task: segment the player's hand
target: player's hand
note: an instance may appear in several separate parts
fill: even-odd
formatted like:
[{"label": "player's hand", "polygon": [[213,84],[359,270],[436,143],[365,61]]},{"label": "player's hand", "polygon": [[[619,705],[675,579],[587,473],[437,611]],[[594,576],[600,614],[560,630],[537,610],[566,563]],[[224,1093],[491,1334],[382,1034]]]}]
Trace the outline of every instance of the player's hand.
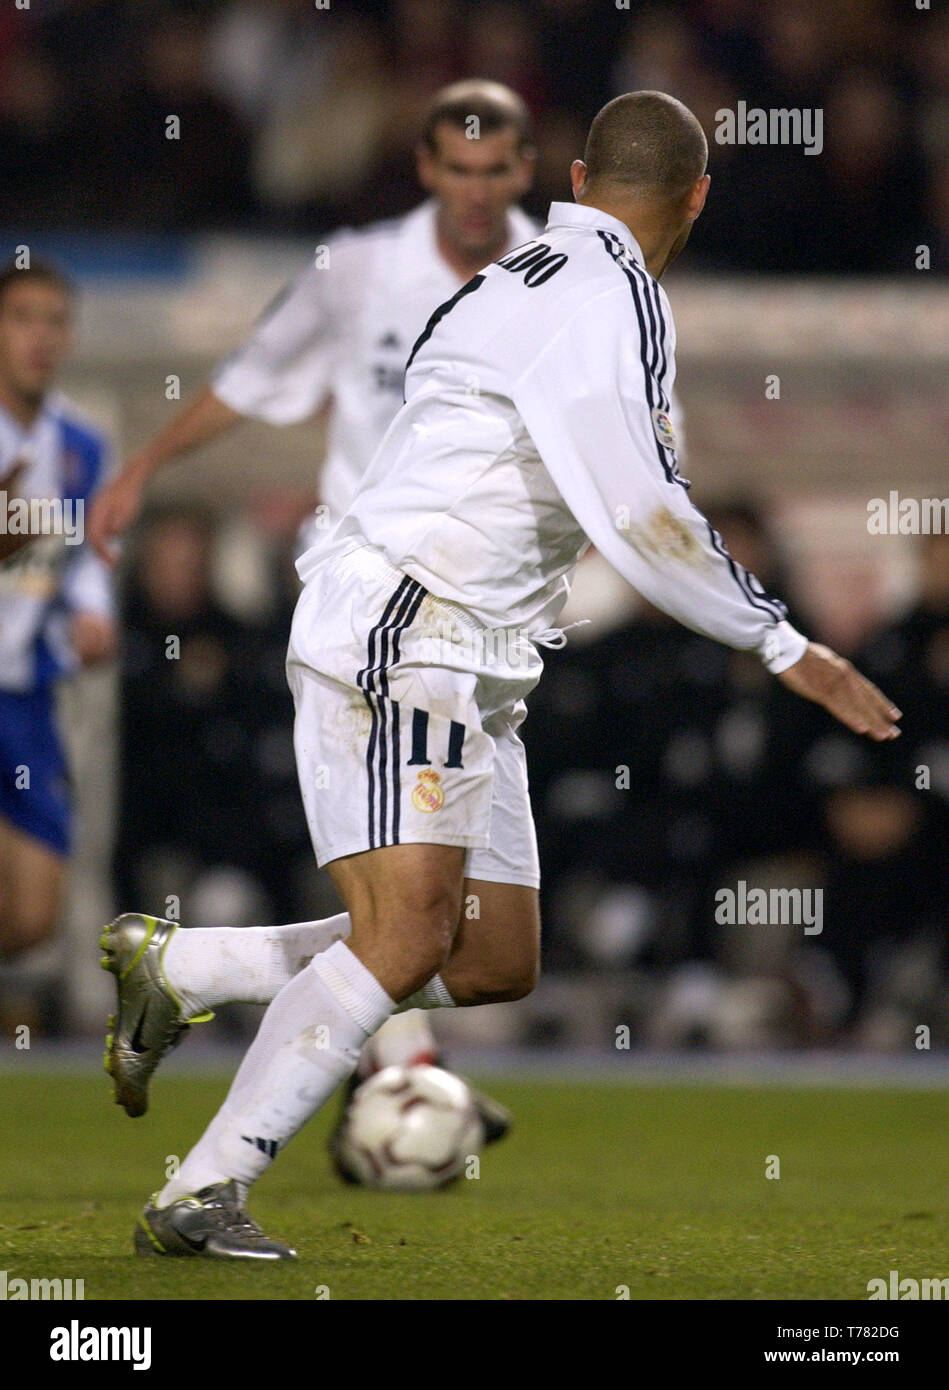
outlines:
[{"label": "player's hand", "polygon": [[823,645],[810,642],[800,660],[777,676],[794,693],[817,703],[854,732],[880,742],[898,737],[900,732],[893,721],[901,718],[901,713],[882,692],[858,672],[851,663]]},{"label": "player's hand", "polygon": [[116,635],[114,623],[109,619],[96,614],[81,612],[74,615],[71,625],[70,634],[73,647],[80,661],[84,666],[98,664],[111,659],[116,650]]},{"label": "player's hand", "polygon": [[101,558],[110,565],[114,565],[118,557],[118,548],[108,543],[124,532],[138,516],[142,506],[146,476],[134,462],[127,465],[107,483],[94,497],[87,525],[87,539]]},{"label": "player's hand", "polygon": [[[0,537],[0,565],[4,563],[30,543],[32,537],[28,534],[11,534],[6,530]],[[26,460],[20,459],[15,461],[9,470],[0,477],[0,492],[6,493],[5,502],[9,503],[10,497],[18,497],[17,484],[26,467]]]},{"label": "player's hand", "polygon": [[19,479],[26,467],[26,461],[18,458],[7,472],[0,477],[0,490],[15,495],[16,487]]}]

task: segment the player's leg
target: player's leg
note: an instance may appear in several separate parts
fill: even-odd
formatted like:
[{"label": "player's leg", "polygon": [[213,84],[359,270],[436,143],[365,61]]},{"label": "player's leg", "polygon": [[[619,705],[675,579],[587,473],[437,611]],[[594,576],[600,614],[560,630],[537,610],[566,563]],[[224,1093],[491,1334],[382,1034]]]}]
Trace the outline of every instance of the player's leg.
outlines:
[{"label": "player's leg", "polygon": [[[455,1007],[515,1001],[528,995],[536,985],[540,964],[540,918],[538,889],[522,884],[466,879],[463,887],[464,901],[450,956],[443,969],[399,1005],[380,1033],[392,1028],[403,1018],[425,1017],[429,1011]],[[475,1095],[491,1140],[502,1137],[508,1128],[509,1118],[498,1104],[483,1096]],[[380,1062],[380,1065],[410,1065],[414,1060],[443,1064],[432,1034],[432,1053],[420,1057],[410,1054]],[[379,1033],[367,1045],[366,1052],[375,1052]],[[409,1042],[418,1036],[414,1031]]]},{"label": "player's leg", "polygon": [[540,964],[539,858],[530,801],[525,750],[515,730],[524,706],[518,706],[511,717],[502,713],[490,724],[494,745],[490,845],[468,852],[463,907],[451,957],[441,975],[446,987],[458,1004],[472,1005],[521,999],[535,987]]},{"label": "player's leg", "polygon": [[0,691],[0,958],[12,959],[48,939],[56,928],[63,896],[69,847],[70,811],[65,759],[55,723],[51,692],[42,690],[28,694]]},{"label": "player's leg", "polygon": [[464,903],[449,957],[441,971],[433,975],[420,989],[405,998],[394,1012],[394,1017],[404,1010],[420,1011],[514,1001],[526,996],[536,985],[540,962],[540,928],[539,895],[536,888],[521,884],[465,879],[463,886]]},{"label": "player's leg", "polygon": [[[182,929],[175,923],[141,914],[125,913],[106,928],[99,942],[105,952],[102,963],[117,979],[117,1007],[109,1022],[104,1065],[114,1082],[115,1100],[134,1118],[147,1112],[149,1082],[162,1057],[183,1038],[190,1023],[209,1020],[213,1008],[224,1002],[269,1003],[312,958],[351,932],[349,913],[313,922],[253,928]],[[415,1054],[426,1051],[418,1046],[420,1030],[417,1020],[408,1030],[415,1041]],[[430,1030],[424,1029],[423,1042],[431,1038]]]},{"label": "player's leg", "polygon": [[348,913],[312,922],[249,928],[183,929],[175,922],[136,913],[125,913],[107,926],[101,936],[102,964],[116,979],[117,1009],[110,1018],[103,1066],[114,1082],[114,1098],[132,1118],[147,1112],[149,1081],[164,1055],[181,1041],[191,1023],[211,1020],[214,1007],[227,1002],[269,1003],[316,954],[350,933]]},{"label": "player's leg", "polygon": [[[329,683],[315,670],[324,657],[318,648],[309,662],[313,629],[305,620],[307,598],[303,598],[294,626],[288,670],[297,708],[296,744],[304,802],[316,851],[337,847],[339,862],[346,858],[362,828],[350,821],[351,804],[368,811],[372,836],[415,841],[431,839],[461,845],[487,832],[490,809],[492,742],[482,731],[473,698],[475,683],[473,676],[432,669],[431,634],[445,618],[429,595],[402,579],[395,588],[396,607],[380,603],[377,611],[384,621],[368,633],[360,689]],[[414,1008],[399,1011],[370,1041],[343,1098],[343,1113],[358,1081],[384,1066],[438,1060],[438,1046],[426,1013]],[[420,708],[408,696],[397,703],[388,695],[401,655],[408,663],[412,692],[429,697]],[[353,561],[372,580],[373,560],[356,556]],[[331,738],[311,733],[317,724],[330,731]],[[358,631],[359,618],[346,622],[348,632]],[[355,747],[359,763],[343,759]],[[366,801],[357,799],[360,786]]]},{"label": "player's leg", "polygon": [[[540,932],[539,911],[539,863],[529,795],[525,752],[515,730],[524,706],[519,706],[491,721],[493,746],[489,845],[468,850],[462,906],[451,959],[443,972],[406,1000],[366,1046],[358,1070],[349,1081],[338,1121],[327,1142],[336,1173],[346,1181],[359,1181],[347,1160],[344,1139],[347,1112],[360,1082],[375,1069],[392,1064],[408,1065],[417,1058],[446,1066],[429,1022],[434,1010],[455,1005],[506,1001],[522,997],[534,987],[539,967]],[[510,1131],[511,1113],[493,1097],[471,1087],[472,1097],[482,1122],[486,1143],[496,1143]],[[398,1031],[403,1022],[409,1025],[404,1032]]]},{"label": "player's leg", "polygon": [[[272,1001],[217,1116],[171,1180],[144,1213],[139,1248],[169,1248],[185,1209],[177,1205],[197,1194],[231,1192],[235,1201],[268,1167],[278,1153],[355,1068],[362,1047],[399,1001],[426,983],[448,959],[457,925],[463,884],[464,851],[461,847],[424,844],[392,845],[335,862],[330,869],[352,920],[352,934],[315,957]],[[240,1254],[240,1234],[234,1229],[233,1250],[222,1248],[213,1253]],[[229,1238],[225,1231],[217,1236],[226,1248]]]},{"label": "player's leg", "polygon": [[[308,961],[335,941],[349,937],[349,913],[313,922],[246,928],[181,929],[177,923],[162,923],[163,931],[154,939],[161,948],[160,973],[170,993],[180,1001],[182,1018],[203,1014],[227,1002],[269,1003]],[[495,921],[500,935],[496,955],[500,970],[522,969],[528,977],[536,967],[536,944],[526,945],[515,961],[508,954],[521,951],[513,942],[536,943],[539,933],[536,885],[539,878],[521,743],[513,733],[505,731],[496,738],[491,808],[492,844],[488,849],[469,851],[466,862],[470,881],[466,881],[455,946],[490,932]],[[377,1035],[370,1050],[380,1049],[372,1061],[378,1066],[409,1061],[432,1050],[432,1035],[419,1011],[439,1004],[426,998],[418,1007],[402,1004],[397,1018]],[[380,1046],[382,1033],[398,1028],[400,1035],[389,1052]],[[155,923],[159,920],[127,914],[112,927],[127,921]],[[414,1033],[408,1033],[407,1006],[412,1012]],[[470,958],[470,947],[465,950],[463,962]]]},{"label": "player's leg", "polygon": [[[146,1113],[149,1082],[163,1055],[182,1038],[189,1023],[211,1019],[215,1007],[232,1002],[269,1004],[284,986],[319,953],[351,932],[348,912],[316,921],[275,926],[193,929],[142,914],[125,913],[106,928],[101,939],[104,966],[117,977],[118,999],[107,1042],[106,1069],[115,1082],[115,1098],[133,1117]],[[518,998],[519,981],[532,978],[534,947],[515,948],[514,941],[531,941],[538,936],[536,892],[521,885],[469,882],[465,883],[457,945],[465,943],[460,966],[453,963],[453,980],[461,969],[469,973],[473,939],[488,939],[494,919],[500,921],[498,947],[487,952],[497,976],[494,999]],[[367,1044],[359,1068],[360,1078],[388,1065],[408,1065],[441,1060],[437,1043],[424,1010],[451,1005],[455,1000],[430,992],[415,1005],[407,1001]],[[523,930],[513,925],[523,917],[529,921]],[[488,1002],[467,997],[463,1003]]]},{"label": "player's leg", "polygon": [[335,860],[329,866],[330,875],[348,910],[352,926],[347,945],[397,1004],[428,983],[449,958],[458,926],[464,880],[465,850],[459,846],[425,843],[396,844]]},{"label": "player's leg", "polygon": [[[118,1010],[111,1020],[104,1065],[115,1082],[115,1098],[132,1117],[146,1113],[149,1081],[162,1056],[182,1038],[188,1023],[211,1017],[210,1009],[229,1001],[268,1003],[314,955],[350,933],[350,917],[345,913],[322,921],[256,928],[182,930],[176,924],[130,913],[118,919],[103,933],[104,965],[118,977]],[[465,884],[456,947],[463,953],[452,969],[458,992],[471,987],[478,942],[485,942],[477,961],[493,974],[482,981],[483,996],[458,1001],[472,1003],[521,997],[536,977],[539,931],[536,887],[539,877],[522,744],[512,729],[503,726],[493,744],[492,846],[468,852],[467,862],[482,878]],[[424,987],[419,1000],[406,1000],[368,1043],[344,1101],[343,1112],[359,1079],[384,1065],[442,1060],[424,1011],[456,1002],[437,980]],[[475,1095],[489,1139],[501,1138],[511,1122],[506,1110],[488,1097]],[[329,1143],[338,1167],[335,1143]]]},{"label": "player's leg", "polygon": [[[510,1001],[524,997],[535,985],[539,969],[540,941],[539,897],[537,889],[528,885],[465,879],[462,908],[451,956],[442,971],[402,1004],[364,1048],[359,1067],[350,1080],[337,1123],[329,1137],[328,1146],[337,1175],[351,1184],[362,1181],[348,1160],[344,1138],[347,1113],[361,1082],[384,1066],[429,1063],[448,1069],[428,1020],[435,1009]],[[469,1085],[472,1100],[482,1123],[485,1143],[492,1144],[504,1138],[511,1126],[511,1112],[493,1097]]]},{"label": "player's leg", "polygon": [[191,1013],[202,1013],[226,1003],[267,1004],[314,956],[337,940],[346,938],[350,931],[349,915],[344,912],[324,919],[274,926],[223,928],[190,928],[174,931],[163,954],[163,969],[168,983]]},{"label": "player's leg", "polygon": [[[240,1221],[232,1205],[355,1067],[361,1048],[403,999],[424,987],[448,960],[458,924],[468,848],[489,843],[493,740],[481,728],[470,675],[432,668],[421,652],[409,657],[413,622],[429,600],[422,588],[372,555],[347,552],[326,561],[308,581],[298,603],[291,635],[288,674],[296,703],[295,746],[303,800],[317,857],[329,865],[350,916],[352,933],[316,956],[272,1001],[223,1106],[178,1173],[143,1214],[145,1243],[199,1202],[220,1200],[232,1213],[232,1244],[241,1247]],[[409,699],[400,706],[389,691],[397,677],[427,696],[421,709]],[[434,680],[443,714],[430,713],[424,678]],[[239,1248],[209,1253],[247,1253]]]},{"label": "player's leg", "polygon": [[65,855],[0,816],[0,959],[11,960],[48,939],[55,930],[62,902],[67,861]]},{"label": "player's leg", "polygon": [[219,1113],[179,1171],[143,1214],[138,1248],[176,1249],[182,1221],[200,1221],[186,1201],[195,1193],[209,1205],[209,1220],[224,1223],[211,1253],[272,1258],[282,1251],[251,1225],[249,1239],[233,1229],[243,1192],[353,1068],[373,1024],[371,1009],[386,1017],[394,1001],[378,997],[381,980],[366,969],[367,962],[404,1001],[476,1003],[518,998],[529,991],[536,977],[539,946],[537,891],[530,885],[461,879],[464,854],[450,846],[399,845],[338,861],[330,869],[355,924],[348,944],[340,941],[309,964],[274,1001]]},{"label": "player's leg", "polygon": [[456,1005],[465,1006],[515,1001],[528,995],[536,986],[540,965],[540,914],[538,889],[526,885],[467,879],[464,886],[465,901],[477,906],[477,915],[462,912],[451,955],[440,973],[441,980]]}]

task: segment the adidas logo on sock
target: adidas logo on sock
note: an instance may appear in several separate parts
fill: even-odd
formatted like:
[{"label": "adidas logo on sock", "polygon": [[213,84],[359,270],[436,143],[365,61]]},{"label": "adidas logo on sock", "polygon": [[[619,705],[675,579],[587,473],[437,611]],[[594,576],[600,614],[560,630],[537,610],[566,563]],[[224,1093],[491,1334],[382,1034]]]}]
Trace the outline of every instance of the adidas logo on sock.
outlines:
[{"label": "adidas logo on sock", "polygon": [[275,1158],[278,1148],[278,1141],[259,1137],[253,1138],[242,1134],[241,1138],[255,1147],[271,1159]]}]

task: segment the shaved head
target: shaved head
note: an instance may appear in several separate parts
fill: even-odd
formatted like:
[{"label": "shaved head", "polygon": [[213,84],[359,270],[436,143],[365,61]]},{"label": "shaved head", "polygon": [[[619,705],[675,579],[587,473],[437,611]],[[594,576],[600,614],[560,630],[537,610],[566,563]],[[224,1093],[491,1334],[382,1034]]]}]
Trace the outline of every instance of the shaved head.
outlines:
[{"label": "shaved head", "polygon": [[671,201],[683,198],[705,171],[708,153],[707,141],[698,120],[686,106],[668,94],[652,91],[639,91],[619,96],[603,107],[594,119],[589,132],[584,157],[589,183],[597,187],[620,186],[633,194],[657,197]]}]

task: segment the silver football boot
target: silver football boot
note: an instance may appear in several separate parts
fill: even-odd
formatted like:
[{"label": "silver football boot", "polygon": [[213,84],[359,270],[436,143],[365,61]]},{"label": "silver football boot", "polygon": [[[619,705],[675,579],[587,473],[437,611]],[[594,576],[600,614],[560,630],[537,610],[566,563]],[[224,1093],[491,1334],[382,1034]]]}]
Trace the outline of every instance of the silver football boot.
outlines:
[{"label": "silver football boot", "polygon": [[181,1003],[169,985],[162,969],[163,952],[179,924],[142,914],[123,913],[104,929],[99,944],[105,953],[100,964],[116,977],[118,1002],[116,1014],[110,1016],[104,1061],[105,1071],[113,1078],[115,1100],[132,1117],[139,1117],[147,1111],[149,1080],[164,1055],[181,1041],[190,1023],[207,1021],[215,1016],[210,1011],[188,1018]]},{"label": "silver football boot", "polygon": [[140,1255],[194,1256],[219,1259],[279,1260],[296,1258],[296,1251],[268,1237],[241,1207],[236,1182],[231,1180],[203,1188],[197,1193],[160,1208],[155,1205],[156,1193],[145,1207],[134,1232],[134,1249]]}]

